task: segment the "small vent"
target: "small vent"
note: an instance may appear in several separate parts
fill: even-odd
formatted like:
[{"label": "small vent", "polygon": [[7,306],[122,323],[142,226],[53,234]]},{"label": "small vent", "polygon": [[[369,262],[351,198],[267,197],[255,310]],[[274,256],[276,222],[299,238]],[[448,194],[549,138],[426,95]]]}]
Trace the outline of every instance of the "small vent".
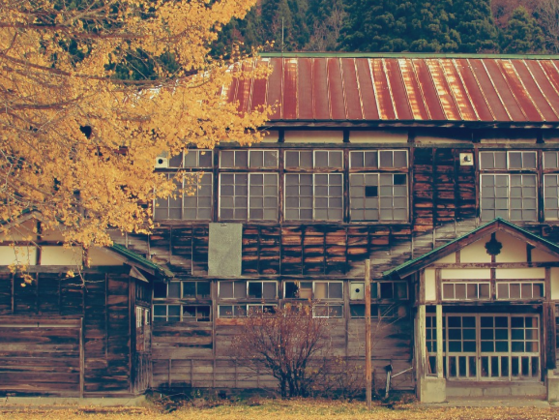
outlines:
[{"label": "small vent", "polygon": [[169,163],[168,158],[162,157],[157,157],[156,160],[155,167],[156,169],[167,168],[169,167]]},{"label": "small vent", "polygon": [[365,298],[364,289],[364,284],[360,283],[354,283],[350,285],[350,299],[353,300],[361,300]]}]

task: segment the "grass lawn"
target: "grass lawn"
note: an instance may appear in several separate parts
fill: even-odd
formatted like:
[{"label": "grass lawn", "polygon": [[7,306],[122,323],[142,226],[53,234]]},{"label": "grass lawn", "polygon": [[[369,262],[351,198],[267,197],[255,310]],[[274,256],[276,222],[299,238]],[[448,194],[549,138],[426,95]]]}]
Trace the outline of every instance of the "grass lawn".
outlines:
[{"label": "grass lawn", "polygon": [[230,404],[209,408],[184,407],[170,413],[163,413],[157,407],[135,408],[103,408],[97,407],[77,409],[9,409],[0,406],[0,419],[19,420],[81,420],[85,419],[98,420],[140,420],[144,419],[167,420],[245,420],[257,419],[262,420],[279,419],[283,420],[340,419],[370,420],[383,419],[391,420],[438,419],[559,419],[559,408],[510,407],[476,408],[429,408],[415,404],[403,405],[390,409],[377,406],[370,412],[366,410],[365,404],[361,402],[315,401],[306,400],[296,401],[262,400],[259,405]]}]

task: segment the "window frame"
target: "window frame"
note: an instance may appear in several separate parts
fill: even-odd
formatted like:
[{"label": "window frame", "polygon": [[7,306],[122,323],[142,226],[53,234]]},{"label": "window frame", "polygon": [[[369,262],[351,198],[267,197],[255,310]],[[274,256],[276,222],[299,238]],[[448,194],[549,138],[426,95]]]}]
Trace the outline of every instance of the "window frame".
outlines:
[{"label": "window frame", "polygon": [[[311,299],[314,301],[329,301],[333,302],[338,301],[343,301],[344,297],[344,281],[340,280],[288,280],[283,282],[283,299],[298,300],[304,300]],[[327,285],[328,297],[330,294],[330,284],[340,284],[342,294],[340,298],[336,297],[316,298],[316,283],[326,283]],[[311,283],[311,297],[290,297],[286,296],[287,292],[286,283],[295,283],[299,290],[303,287],[300,286],[301,283]],[[306,286],[305,289],[309,289]]]},{"label": "window frame", "polygon": [[[486,222],[501,217],[512,222],[529,223],[536,223],[540,221],[540,200],[541,188],[540,181],[542,181],[540,164],[544,159],[538,150],[528,149],[515,149],[511,150],[493,149],[479,150],[479,220]],[[515,155],[520,155],[520,165],[513,165],[510,158]],[[488,165],[483,162],[491,155],[493,161]],[[534,164],[524,164],[523,161],[533,160]],[[494,165],[500,155],[501,164]],[[533,217],[528,216],[533,212]],[[526,156],[532,156],[529,160]]]}]

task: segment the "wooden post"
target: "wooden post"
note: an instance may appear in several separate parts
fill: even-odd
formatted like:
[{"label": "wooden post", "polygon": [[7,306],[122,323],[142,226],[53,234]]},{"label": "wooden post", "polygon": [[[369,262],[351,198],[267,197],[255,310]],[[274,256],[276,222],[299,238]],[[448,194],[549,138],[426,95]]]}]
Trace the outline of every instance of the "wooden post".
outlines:
[{"label": "wooden post", "polygon": [[80,318],[79,341],[79,350],[80,366],[79,389],[79,397],[82,398],[84,397],[85,379],[85,361],[84,338],[84,321],[83,317]]},{"label": "wooden post", "polygon": [[436,363],[437,377],[442,379],[443,375],[443,316],[442,305],[438,304],[436,307],[436,335],[437,333],[436,341],[437,347],[436,356]]},{"label": "wooden post", "polygon": [[366,397],[367,407],[370,411],[372,400],[372,367],[371,358],[372,354],[371,331],[371,271],[370,258],[365,261],[365,340],[365,366],[366,388]]}]

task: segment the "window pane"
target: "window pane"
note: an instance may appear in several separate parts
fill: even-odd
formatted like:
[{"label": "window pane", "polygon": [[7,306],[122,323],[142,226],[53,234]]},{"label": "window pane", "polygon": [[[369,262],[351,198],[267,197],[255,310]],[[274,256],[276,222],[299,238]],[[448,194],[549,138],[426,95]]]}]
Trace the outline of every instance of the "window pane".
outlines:
[{"label": "window pane", "polygon": [[260,282],[249,282],[248,285],[248,297],[251,298],[262,298],[262,283]]},{"label": "window pane", "polygon": [[266,299],[276,299],[276,292],[277,284],[274,282],[264,282],[263,285],[263,298]]},{"label": "window pane", "polygon": [[219,285],[219,297],[222,298],[233,298],[233,283],[231,282],[220,282]]},{"label": "window pane", "polygon": [[155,299],[162,298],[166,298],[167,296],[167,284],[165,283],[154,283],[154,295],[153,295]]},{"label": "window pane", "polygon": [[343,283],[330,283],[329,286],[329,298],[332,299],[340,299],[343,297],[342,284]]},{"label": "window pane", "polygon": [[179,298],[180,296],[180,291],[181,283],[179,282],[170,282],[168,285],[168,298]]},{"label": "window pane", "polygon": [[327,283],[321,282],[315,282],[314,285],[314,298],[317,299],[325,299],[328,297],[327,292],[327,287],[328,287]]},{"label": "window pane", "polygon": [[199,298],[209,298],[210,296],[210,283],[208,282],[197,282],[197,294]]},{"label": "window pane", "polygon": [[234,297],[238,299],[246,297],[246,283],[243,281],[237,281],[235,282],[234,283]]},{"label": "window pane", "polygon": [[196,297],[196,283],[194,282],[183,282],[183,297],[187,297],[191,298]]}]

